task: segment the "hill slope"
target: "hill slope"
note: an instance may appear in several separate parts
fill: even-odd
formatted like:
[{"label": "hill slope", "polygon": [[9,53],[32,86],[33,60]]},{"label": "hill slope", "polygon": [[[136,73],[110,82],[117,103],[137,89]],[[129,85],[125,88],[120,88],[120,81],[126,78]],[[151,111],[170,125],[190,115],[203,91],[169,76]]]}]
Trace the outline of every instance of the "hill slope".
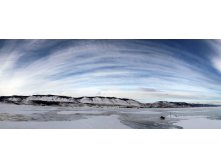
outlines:
[{"label": "hill slope", "polygon": [[74,107],[91,106],[89,107],[96,106],[102,107],[107,106],[121,107],[130,108],[161,108],[175,108],[194,107],[209,107],[214,106],[216,105],[200,104],[196,104],[181,102],[173,102],[161,101],[153,103],[141,103],[135,100],[131,99],[122,98],[110,97],[103,97],[99,96],[89,97],[79,97],[77,98],[65,96],[49,95],[34,95],[32,96],[0,96],[0,102],[5,103],[11,103],[19,105],[23,104],[28,105],[36,105],[51,106],[49,105],[58,106],[70,106]]}]

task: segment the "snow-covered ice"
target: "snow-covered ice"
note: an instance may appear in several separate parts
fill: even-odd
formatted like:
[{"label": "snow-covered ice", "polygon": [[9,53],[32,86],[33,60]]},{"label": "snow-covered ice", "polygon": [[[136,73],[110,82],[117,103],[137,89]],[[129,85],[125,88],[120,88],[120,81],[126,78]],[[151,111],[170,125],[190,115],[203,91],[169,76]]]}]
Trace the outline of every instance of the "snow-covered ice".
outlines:
[{"label": "snow-covered ice", "polygon": [[215,120],[209,119],[205,117],[187,117],[187,118],[180,121],[175,124],[179,126],[180,126],[186,129],[221,129],[221,120]]},{"label": "snow-covered ice", "polygon": [[[141,128],[148,128],[146,129],[155,128],[167,128],[165,129],[174,128],[221,128],[221,107],[213,107],[185,108],[139,108],[98,107],[62,107],[44,106],[22,105],[8,104],[0,103],[0,128],[27,129],[40,129],[44,128],[49,129],[114,129]],[[160,119],[161,115],[165,117],[165,119]]]},{"label": "snow-covered ice", "polygon": [[7,128],[16,129],[46,129],[44,128],[51,129],[128,129],[129,127],[121,123],[117,116],[116,115],[114,116],[94,116],[87,119],[83,119],[72,121],[48,121],[42,122],[30,121],[23,121],[17,122],[13,121],[0,121],[0,128],[2,128],[9,129]]}]

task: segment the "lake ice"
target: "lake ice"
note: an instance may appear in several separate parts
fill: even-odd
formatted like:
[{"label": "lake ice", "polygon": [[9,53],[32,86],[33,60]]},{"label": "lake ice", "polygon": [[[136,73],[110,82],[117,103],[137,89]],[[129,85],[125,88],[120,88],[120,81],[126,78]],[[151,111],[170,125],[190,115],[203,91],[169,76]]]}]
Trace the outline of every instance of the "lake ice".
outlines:
[{"label": "lake ice", "polygon": [[[10,129],[8,128],[17,129],[125,129],[129,128],[142,129],[174,129],[178,128],[211,129],[221,128],[221,107],[178,108],[143,108],[139,109],[133,108],[119,108],[107,107],[103,108],[87,107],[64,107],[40,106],[22,105],[6,104],[0,103],[0,128],[5,129]],[[165,119],[160,119],[161,115],[165,117]]]}]

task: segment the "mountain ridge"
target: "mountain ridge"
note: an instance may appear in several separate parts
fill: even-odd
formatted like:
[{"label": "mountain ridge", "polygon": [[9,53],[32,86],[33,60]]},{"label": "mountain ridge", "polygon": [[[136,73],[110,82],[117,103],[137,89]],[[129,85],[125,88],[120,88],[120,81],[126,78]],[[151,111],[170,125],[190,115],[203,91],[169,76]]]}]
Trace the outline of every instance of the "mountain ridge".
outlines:
[{"label": "mountain ridge", "polygon": [[20,105],[22,104],[27,105],[31,105],[52,106],[62,106],[81,107],[85,106],[94,107],[92,106],[98,107],[102,107],[109,106],[113,107],[134,108],[178,108],[197,107],[214,107],[219,105],[205,104],[188,103],[184,102],[176,102],[160,101],[152,103],[142,103],[138,101],[132,99],[126,98],[108,97],[98,96],[89,96],[75,97],[56,95],[38,95],[24,96],[14,95],[12,96],[0,96],[0,102],[5,103],[10,103]]}]

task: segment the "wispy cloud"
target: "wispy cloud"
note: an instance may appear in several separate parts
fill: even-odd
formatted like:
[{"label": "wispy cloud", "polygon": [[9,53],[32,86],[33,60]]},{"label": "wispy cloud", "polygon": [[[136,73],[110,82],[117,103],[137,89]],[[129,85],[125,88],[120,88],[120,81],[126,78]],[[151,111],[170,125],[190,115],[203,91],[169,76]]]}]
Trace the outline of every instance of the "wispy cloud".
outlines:
[{"label": "wispy cloud", "polygon": [[178,41],[172,41],[130,40],[7,40],[2,42],[2,46],[0,49],[0,95],[23,94],[61,94],[75,96],[87,96],[98,95],[124,97],[132,98],[147,101],[152,101],[165,99],[176,100],[190,100],[195,101],[206,100],[211,101],[221,99],[220,93],[221,89],[220,83],[221,69],[221,58],[213,53],[217,53],[216,48],[221,44],[213,41],[206,41],[205,45],[215,52],[208,51],[204,56],[200,51],[199,53]]}]

